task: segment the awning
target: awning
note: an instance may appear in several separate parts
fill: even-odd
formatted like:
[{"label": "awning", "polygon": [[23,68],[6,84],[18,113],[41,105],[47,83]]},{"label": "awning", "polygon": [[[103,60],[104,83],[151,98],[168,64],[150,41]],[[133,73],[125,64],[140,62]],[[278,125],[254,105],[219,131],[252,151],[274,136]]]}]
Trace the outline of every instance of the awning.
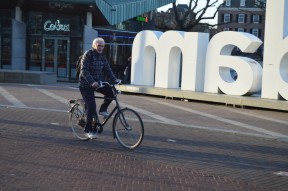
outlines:
[{"label": "awning", "polygon": [[176,0],[95,0],[97,6],[107,20],[111,25],[114,25],[122,22],[140,15],[154,10],[160,7],[167,5],[171,3],[176,2]]},{"label": "awning", "polygon": [[0,7],[7,8],[12,8],[16,6],[22,6],[23,4],[27,4],[33,2],[49,2],[66,3],[86,5],[92,5],[96,3],[97,8],[98,8],[110,25],[114,25],[151,11],[163,6],[176,2],[176,0],[32,0],[34,1],[28,0],[13,0],[5,1],[1,0],[0,3]]}]

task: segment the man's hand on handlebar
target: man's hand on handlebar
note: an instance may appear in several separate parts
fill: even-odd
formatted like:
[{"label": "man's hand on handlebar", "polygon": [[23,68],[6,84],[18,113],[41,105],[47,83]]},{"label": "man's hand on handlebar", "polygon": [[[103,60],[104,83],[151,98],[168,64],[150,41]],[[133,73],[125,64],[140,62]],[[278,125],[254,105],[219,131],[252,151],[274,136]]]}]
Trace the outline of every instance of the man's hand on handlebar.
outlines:
[{"label": "man's hand on handlebar", "polygon": [[[108,82],[104,82],[100,81],[99,82],[95,82],[91,85],[92,87],[97,89],[102,87],[106,84],[110,86],[112,85]],[[120,79],[116,79],[114,82],[114,85],[120,85],[121,84],[121,80]]]},{"label": "man's hand on handlebar", "polygon": [[98,82],[94,82],[91,86],[94,88],[95,88],[99,87],[99,83]]},{"label": "man's hand on handlebar", "polygon": [[120,79],[116,79],[114,83],[118,85],[122,84],[121,83],[121,80]]}]

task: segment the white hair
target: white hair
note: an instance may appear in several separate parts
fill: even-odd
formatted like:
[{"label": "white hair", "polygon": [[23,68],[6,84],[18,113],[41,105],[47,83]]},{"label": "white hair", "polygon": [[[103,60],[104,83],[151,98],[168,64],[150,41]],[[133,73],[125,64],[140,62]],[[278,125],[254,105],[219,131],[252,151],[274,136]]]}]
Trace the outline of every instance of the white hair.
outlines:
[{"label": "white hair", "polygon": [[100,37],[98,37],[94,39],[92,43],[92,47],[93,47],[97,44],[95,43],[101,42],[105,43],[104,39]]}]

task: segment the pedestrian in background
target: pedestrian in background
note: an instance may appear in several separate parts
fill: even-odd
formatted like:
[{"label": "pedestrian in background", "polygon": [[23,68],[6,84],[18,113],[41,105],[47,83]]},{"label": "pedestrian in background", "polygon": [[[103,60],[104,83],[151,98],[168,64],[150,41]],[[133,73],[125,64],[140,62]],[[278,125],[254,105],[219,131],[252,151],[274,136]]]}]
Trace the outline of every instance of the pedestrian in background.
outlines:
[{"label": "pedestrian in background", "polygon": [[131,61],[132,57],[130,56],[127,61],[127,62],[124,72],[124,83],[129,84],[130,84],[131,74]]}]

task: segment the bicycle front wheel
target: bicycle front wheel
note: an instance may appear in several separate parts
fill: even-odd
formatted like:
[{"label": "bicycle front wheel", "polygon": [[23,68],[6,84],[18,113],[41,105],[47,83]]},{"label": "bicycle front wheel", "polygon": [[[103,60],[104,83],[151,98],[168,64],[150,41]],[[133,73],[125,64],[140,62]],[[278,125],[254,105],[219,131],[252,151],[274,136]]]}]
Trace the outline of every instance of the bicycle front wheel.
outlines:
[{"label": "bicycle front wheel", "polygon": [[134,149],[138,147],[141,143],[144,137],[144,126],[141,118],[137,112],[131,109],[127,108],[120,110],[116,115],[113,122],[113,132],[119,144],[125,148],[132,149]]},{"label": "bicycle front wheel", "polygon": [[76,103],[72,108],[70,112],[70,115],[69,120],[71,128],[73,133],[78,139],[83,140],[88,140],[90,139],[85,136],[84,130],[86,122],[85,105]]}]

